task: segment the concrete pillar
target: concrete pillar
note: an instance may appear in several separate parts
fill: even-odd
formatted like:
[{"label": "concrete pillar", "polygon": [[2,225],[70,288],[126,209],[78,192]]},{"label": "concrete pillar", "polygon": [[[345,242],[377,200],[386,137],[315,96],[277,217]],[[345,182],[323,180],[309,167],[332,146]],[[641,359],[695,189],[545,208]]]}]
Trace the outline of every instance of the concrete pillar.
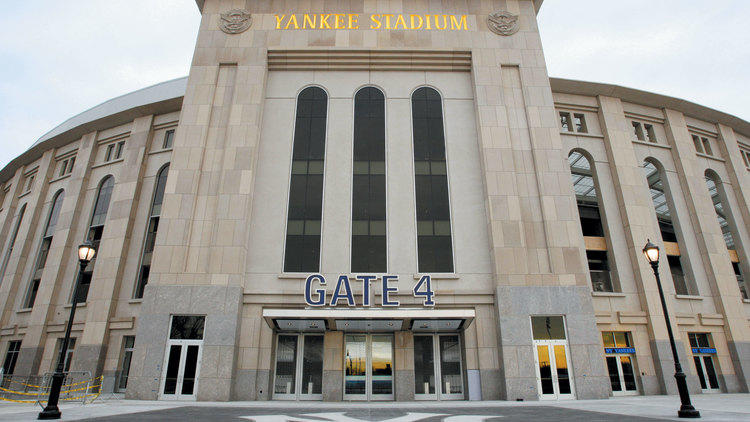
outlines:
[{"label": "concrete pillar", "polygon": [[344,347],[344,333],[340,331],[326,331],[324,339],[324,354],[323,383],[322,388],[324,401],[341,401],[343,397],[344,359],[343,353]]},{"label": "concrete pillar", "polygon": [[395,333],[394,356],[393,362],[394,368],[394,384],[395,394],[394,396],[396,401],[413,401],[415,389],[414,356],[414,348],[413,333],[410,331],[400,331]]},{"label": "concrete pillar", "polygon": [[[687,201],[690,216],[697,238],[702,260],[707,273],[709,284],[717,311],[725,316],[724,328],[736,377],[729,376],[728,368],[721,368],[729,392],[747,392],[750,387],[750,327],[747,323],[747,317],[742,306],[742,300],[724,238],[716,218],[713,202],[705,182],[705,167],[698,160],[684,115],[677,111],[665,109],[665,129],[672,148],[673,156]],[[732,212],[734,221],[742,222],[743,214],[740,210],[729,209],[729,204],[725,203],[725,210]],[[735,243],[740,245],[740,249],[744,249],[743,236],[735,236]],[[721,132],[724,140],[731,139],[731,134],[725,129]],[[744,188],[733,189],[744,197]],[[737,182],[747,178],[734,177]]]}]

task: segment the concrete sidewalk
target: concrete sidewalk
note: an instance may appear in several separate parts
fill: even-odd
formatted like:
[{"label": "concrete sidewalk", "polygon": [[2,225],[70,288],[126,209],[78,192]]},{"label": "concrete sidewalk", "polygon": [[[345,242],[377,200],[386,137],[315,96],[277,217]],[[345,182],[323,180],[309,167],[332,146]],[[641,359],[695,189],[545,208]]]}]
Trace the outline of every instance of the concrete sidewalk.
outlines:
[{"label": "concrete sidewalk", "polygon": [[[266,410],[273,414],[287,413],[291,414],[312,413],[329,409],[336,409],[360,413],[372,409],[384,409],[390,412],[402,410],[440,413],[441,409],[455,414],[476,415],[480,409],[485,415],[488,410],[497,410],[497,416],[512,421],[512,411],[528,408],[531,414],[542,415],[556,407],[581,412],[581,422],[589,417],[583,411],[626,416],[632,418],[652,418],[660,420],[680,420],[675,416],[679,405],[679,396],[638,396],[612,398],[605,400],[596,400],[516,402],[497,401],[427,402],[380,402],[358,403],[289,402],[275,401],[247,402],[190,402],[144,401],[126,400],[119,398],[102,399],[92,404],[62,404],[63,420],[80,420],[92,418],[105,418],[117,415],[132,415],[132,420],[138,420],[147,415],[158,420],[159,411],[169,410],[170,420],[184,410],[185,418],[193,421],[211,419],[211,408],[230,410],[237,415],[236,420],[240,421],[245,408],[249,414],[259,414]],[[705,394],[692,397],[694,406],[701,412],[703,421],[750,421],[750,394]],[[34,421],[40,409],[38,405],[0,403],[0,421]],[[197,419],[189,415],[203,415]],[[482,420],[477,418],[465,420]]]}]

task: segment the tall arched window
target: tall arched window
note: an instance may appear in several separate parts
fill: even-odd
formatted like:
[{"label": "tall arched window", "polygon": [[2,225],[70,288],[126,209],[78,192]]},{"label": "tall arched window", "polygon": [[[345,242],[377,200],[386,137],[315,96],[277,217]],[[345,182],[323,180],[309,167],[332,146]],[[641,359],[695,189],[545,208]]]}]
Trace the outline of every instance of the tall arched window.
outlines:
[{"label": "tall arched window", "polygon": [[592,290],[600,292],[613,292],[614,288],[610,272],[607,247],[599,204],[600,202],[597,190],[593,171],[590,160],[580,152],[574,151],[569,154],[569,162],[573,186],[576,197],[578,212],[583,235],[585,239],[586,253],[592,284]]},{"label": "tall arched window", "polygon": [[648,160],[643,163],[643,167],[658,221],[659,227],[676,293],[680,295],[697,295],[697,289],[684,272],[685,267],[682,244],[674,224],[674,218],[669,205],[672,201],[662,176],[662,172],[655,162]]},{"label": "tall arched window", "polygon": [[147,226],[147,230],[142,253],[140,269],[134,294],[134,298],[142,298],[144,289],[148,281],[157,232],[159,223],[165,188],[169,167],[168,163],[157,173],[154,191]]},{"label": "tall arched window", "polygon": [[0,267],[0,283],[2,283],[8,263],[12,253],[18,233],[21,224],[25,213],[26,208],[26,204],[23,204],[20,209],[16,217],[16,221],[14,225],[7,245],[6,252]]},{"label": "tall arched window", "polygon": [[730,252],[730,257],[732,264],[742,297],[747,300],[749,290],[746,282],[744,279],[740,264],[735,237],[732,232],[734,223],[731,211],[728,207],[723,204],[722,197],[724,193],[720,190],[721,182],[718,176],[708,169],[705,174],[705,179],[707,186],[725,242],[727,248]]},{"label": "tall arched window", "polygon": [[379,89],[372,87],[367,87],[358,91],[355,97],[353,156],[353,188],[351,272],[387,272],[386,235],[386,195],[385,164],[385,97]]},{"label": "tall arched window", "polygon": [[50,210],[42,236],[42,240],[35,264],[32,279],[27,290],[24,300],[24,308],[32,308],[38,291],[43,272],[47,259],[64,197],[64,191],[60,190],[54,196]]},{"label": "tall arched window", "polygon": [[77,295],[78,303],[82,303],[86,301],[96,261],[101,251],[99,249],[114,184],[114,180],[112,176],[106,176],[100,183],[96,198],[89,228],[86,239],[93,244],[97,251],[97,253],[92,261],[86,267],[79,283]]},{"label": "tall arched window", "polygon": [[289,198],[284,265],[284,272],[315,272],[319,270],[322,209],[323,176],[327,111],[327,95],[324,90],[318,87],[308,87],[299,94],[297,104]]},{"label": "tall arched window", "polygon": [[412,94],[412,111],[415,175],[416,210],[418,250],[418,272],[454,272],[451,227],[445,144],[441,96],[436,90],[428,87],[421,87]]}]

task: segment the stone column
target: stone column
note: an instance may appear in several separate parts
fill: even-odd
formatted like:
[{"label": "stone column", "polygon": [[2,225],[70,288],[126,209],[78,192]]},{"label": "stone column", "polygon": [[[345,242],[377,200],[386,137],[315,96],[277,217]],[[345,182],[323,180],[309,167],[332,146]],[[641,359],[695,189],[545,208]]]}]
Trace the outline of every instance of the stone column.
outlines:
[{"label": "stone column", "polygon": [[[67,314],[63,316],[54,315],[60,305],[68,303],[70,289],[78,270],[77,247],[80,242],[77,229],[81,219],[81,214],[88,211],[91,204],[83,204],[88,184],[90,168],[95,156],[97,132],[93,132],[82,136],[76,155],[76,164],[66,183],[64,196],[54,235],[41,281],[17,363],[17,373],[36,374],[39,370],[46,339],[45,326],[54,320],[64,324],[67,320]],[[83,314],[78,314],[78,321],[82,320]]]},{"label": "stone column", "polygon": [[[717,311],[725,316],[724,328],[736,377],[723,374],[728,392],[747,392],[750,387],[750,332],[740,293],[724,238],[717,220],[712,199],[709,194],[704,175],[705,168],[698,160],[684,116],[681,112],[665,109],[666,122],[665,127],[668,138],[673,147],[673,157],[686,199],[693,228],[698,239],[698,244]],[[738,222],[742,221],[743,213],[732,208],[733,218]],[[731,134],[724,128],[721,132],[723,140],[729,139]],[[735,243],[742,245],[742,238],[735,238]],[[733,190],[738,191],[744,196],[743,188]],[[737,182],[743,179],[734,177]],[[725,202],[724,207],[730,207]]]},{"label": "stone column", "polygon": [[[123,274],[128,249],[132,234],[136,211],[138,207],[145,166],[145,157],[148,147],[153,116],[143,116],[135,119],[125,144],[123,160],[119,174],[115,176],[115,182],[106,219],[102,238],[96,258],[96,264],[86,302],[86,321],[83,332],[76,345],[76,355],[71,365],[71,370],[91,371],[92,376],[102,375],[109,337],[109,320],[114,314],[123,279],[125,289],[132,289],[133,277]],[[109,371],[106,375],[105,384],[112,386],[117,371]]]},{"label": "stone column", "polygon": [[[31,268],[27,268],[36,257],[39,244],[37,237],[37,232],[42,230],[43,210],[47,211],[44,206],[47,196],[50,179],[54,171],[54,150],[47,150],[39,161],[33,185],[30,192],[21,192],[24,198],[17,198],[18,204],[26,204],[24,215],[15,237],[14,247],[0,280],[0,309],[2,309],[2,318],[3,326],[10,318],[11,314],[23,306],[15,300],[23,300],[28,286]],[[5,258],[17,219],[13,218],[6,242],[0,256],[0,265]],[[19,183],[24,184],[27,176],[22,175]],[[15,216],[19,213],[21,208],[16,205]],[[20,173],[28,169],[19,169]]]},{"label": "stone column", "polygon": [[464,359],[466,371],[466,388],[467,392],[466,397],[470,400],[482,400],[481,382],[478,358],[478,354],[477,324],[474,322],[466,327],[463,333],[462,340],[464,348]]},{"label": "stone column", "polygon": [[[149,282],[139,316],[136,344],[127,394],[129,398],[156,398],[160,385],[170,315],[203,313],[207,318],[197,394],[198,400],[229,400],[233,394],[233,374],[236,368],[238,343],[249,240],[248,236],[267,68],[264,39],[256,38],[254,29],[238,34],[226,34],[218,28],[219,14],[228,8],[227,2],[205,1],[203,16],[174,143],[173,159],[170,167]],[[185,292],[194,292],[192,302],[187,300]],[[205,302],[215,306],[201,306]],[[216,361],[221,366],[213,369]],[[268,389],[263,388],[267,398]]]},{"label": "stone column", "polygon": [[[664,316],[653,271],[642,254],[642,249],[648,239],[660,239],[654,207],[647,188],[644,173],[636,157],[631,138],[632,129],[626,119],[621,101],[616,98],[598,96],[599,118],[605,138],[604,142],[623,224],[630,260],[634,265],[634,274],[642,309],[647,312],[649,319],[648,328],[653,359],[662,393],[677,394],[677,388],[673,378],[674,370],[674,362],[669,343]],[[676,336],[681,363],[687,363],[683,345],[680,341],[672,295],[665,294],[672,320],[672,329]],[[672,291],[670,271],[665,259],[659,269],[665,293]],[[695,389],[697,379],[687,371],[690,388]],[[600,351],[598,359],[602,360]]]},{"label": "stone column", "polygon": [[341,331],[326,331],[324,339],[324,356],[323,379],[322,389],[324,401],[341,401],[343,397],[344,359],[343,353],[344,347],[344,333]]},{"label": "stone column", "polygon": [[400,331],[395,333],[395,342],[394,349],[395,353],[393,361],[394,369],[394,379],[395,401],[413,401],[415,389],[414,356],[414,348],[413,333],[410,331]]}]

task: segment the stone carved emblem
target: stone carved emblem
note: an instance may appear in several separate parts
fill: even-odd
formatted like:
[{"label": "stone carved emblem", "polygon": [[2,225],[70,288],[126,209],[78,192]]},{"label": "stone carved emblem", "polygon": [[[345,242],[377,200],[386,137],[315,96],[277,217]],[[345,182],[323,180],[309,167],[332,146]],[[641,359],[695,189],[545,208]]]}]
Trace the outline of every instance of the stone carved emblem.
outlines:
[{"label": "stone carved emblem", "polygon": [[494,12],[488,16],[488,26],[491,31],[499,35],[508,36],[515,34],[519,29],[518,15],[514,15],[506,11]]},{"label": "stone carved emblem", "polygon": [[252,15],[245,10],[233,9],[223,13],[221,12],[219,26],[222,31],[229,34],[235,34],[242,33],[250,27],[252,23]]}]

